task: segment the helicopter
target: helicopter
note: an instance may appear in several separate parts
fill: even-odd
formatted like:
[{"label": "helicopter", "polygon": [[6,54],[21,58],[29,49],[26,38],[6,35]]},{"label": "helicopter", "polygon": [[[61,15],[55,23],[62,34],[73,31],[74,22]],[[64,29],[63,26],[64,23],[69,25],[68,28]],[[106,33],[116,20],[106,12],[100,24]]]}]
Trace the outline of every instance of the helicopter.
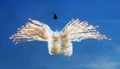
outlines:
[{"label": "helicopter", "polygon": [[52,14],[53,19],[55,20],[59,19],[58,18],[57,14],[53,13],[55,14]]}]

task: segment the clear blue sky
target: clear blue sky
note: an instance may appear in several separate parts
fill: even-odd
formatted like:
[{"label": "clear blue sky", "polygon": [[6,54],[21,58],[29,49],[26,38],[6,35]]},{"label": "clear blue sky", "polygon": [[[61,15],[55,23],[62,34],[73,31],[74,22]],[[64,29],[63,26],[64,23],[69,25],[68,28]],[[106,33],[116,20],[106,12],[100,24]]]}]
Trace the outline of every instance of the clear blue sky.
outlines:
[{"label": "clear blue sky", "polygon": [[[0,36],[0,69],[120,69],[120,1],[118,0],[0,0]],[[65,57],[61,55],[54,56],[50,56],[48,53],[47,44],[46,42],[32,42],[24,43],[16,45],[10,40],[9,39],[10,35],[11,35],[17,32],[17,28],[19,28],[23,25],[28,21],[28,18],[36,19],[41,21],[47,24],[55,31],[59,31],[73,18],[78,18],[84,21],[84,20],[89,22],[89,24],[95,25],[99,25],[98,31],[102,32],[101,33],[106,35],[107,37],[112,39],[111,41],[107,40],[100,40],[102,41],[93,40],[89,39],[78,43],[73,43],[74,48],[73,55],[70,57]],[[55,13],[58,15],[58,19],[56,20],[53,19],[51,14],[52,14]]]}]

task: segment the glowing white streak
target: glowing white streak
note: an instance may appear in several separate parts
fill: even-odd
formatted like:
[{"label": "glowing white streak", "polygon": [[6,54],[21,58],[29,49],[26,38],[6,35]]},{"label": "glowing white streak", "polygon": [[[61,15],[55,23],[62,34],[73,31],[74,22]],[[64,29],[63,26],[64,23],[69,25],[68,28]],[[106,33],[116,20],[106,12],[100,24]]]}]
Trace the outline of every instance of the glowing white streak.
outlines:
[{"label": "glowing white streak", "polygon": [[95,39],[99,40],[104,39],[108,39],[105,35],[101,35],[96,29],[97,28],[92,25],[90,25],[86,22],[80,22],[80,20],[78,19],[75,20],[73,19],[69,22],[68,23],[63,29],[62,31],[58,32],[53,32],[48,25],[45,24],[36,20],[33,20],[29,18],[29,20],[32,22],[28,22],[25,26],[22,26],[21,30],[19,27],[17,34],[12,35],[10,38],[11,39],[13,39],[13,42],[18,43],[32,41],[44,41],[48,42],[48,50],[50,55],[63,54],[65,56],[71,56],[73,52],[72,43],[72,41],[80,42],[81,40],[90,39]]},{"label": "glowing white streak", "polygon": [[78,19],[74,20],[74,19],[70,21],[69,24],[68,23],[62,31],[67,32],[68,32],[71,37],[70,37],[72,41],[77,41],[78,42],[85,39],[90,39],[88,38],[93,39],[98,39],[98,40],[102,39],[106,39],[108,38],[104,35],[101,35],[97,30],[96,32],[96,27],[93,26],[88,24],[87,22],[80,22],[80,20]]}]

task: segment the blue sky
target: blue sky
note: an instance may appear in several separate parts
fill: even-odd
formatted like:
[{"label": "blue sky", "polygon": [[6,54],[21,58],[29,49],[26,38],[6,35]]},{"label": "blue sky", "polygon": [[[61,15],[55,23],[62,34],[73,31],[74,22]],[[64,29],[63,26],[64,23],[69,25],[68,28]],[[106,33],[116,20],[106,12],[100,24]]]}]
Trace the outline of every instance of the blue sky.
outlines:
[{"label": "blue sky", "polygon": [[[120,69],[120,35],[120,31],[119,33],[120,25],[120,1],[118,0],[0,0],[0,36],[0,69]],[[106,35],[107,37],[112,39],[111,41],[109,40],[102,40],[100,41],[94,40],[88,39],[90,40],[85,40],[81,42],[77,43],[73,43],[73,55],[70,57],[65,57],[61,55],[51,56],[48,54],[47,43],[45,42],[32,42],[24,43],[16,45],[10,40],[9,41],[9,37],[13,34],[17,32],[17,28],[19,28],[27,22],[28,22],[28,18],[36,19],[43,22],[47,24],[55,31],[59,31],[73,18],[78,18],[83,21],[88,21],[89,24],[96,25],[94,26],[99,25],[98,31],[102,32],[101,33]],[[56,20],[53,19],[51,13],[55,13],[58,15],[58,19]]]}]

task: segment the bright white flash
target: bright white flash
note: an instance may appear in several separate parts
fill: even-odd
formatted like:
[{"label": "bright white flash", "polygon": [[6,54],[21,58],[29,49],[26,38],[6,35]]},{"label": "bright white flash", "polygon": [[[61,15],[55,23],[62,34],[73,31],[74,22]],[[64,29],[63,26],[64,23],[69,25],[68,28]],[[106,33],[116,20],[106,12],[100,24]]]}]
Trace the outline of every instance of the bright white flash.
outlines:
[{"label": "bright white flash", "polygon": [[84,21],[82,22],[78,19],[75,20],[73,19],[69,22],[68,23],[63,29],[63,30],[59,32],[55,32],[51,30],[49,26],[43,23],[36,20],[28,19],[31,21],[29,22],[24,26],[21,27],[23,28],[18,29],[18,30],[17,34],[12,35],[10,38],[11,39],[13,39],[13,42],[17,43],[15,44],[23,42],[36,41],[44,41],[48,42],[48,50],[50,55],[63,54],[65,56],[71,56],[73,52],[72,43],[73,42],[79,42],[86,39],[95,39],[99,40],[108,39],[105,35],[100,34],[96,29],[97,26],[90,25],[86,22]]}]

